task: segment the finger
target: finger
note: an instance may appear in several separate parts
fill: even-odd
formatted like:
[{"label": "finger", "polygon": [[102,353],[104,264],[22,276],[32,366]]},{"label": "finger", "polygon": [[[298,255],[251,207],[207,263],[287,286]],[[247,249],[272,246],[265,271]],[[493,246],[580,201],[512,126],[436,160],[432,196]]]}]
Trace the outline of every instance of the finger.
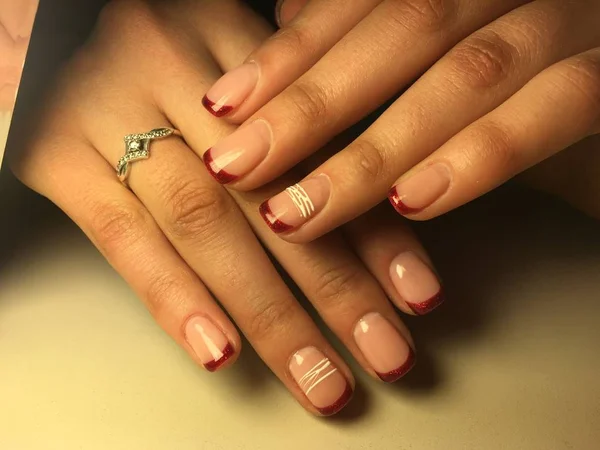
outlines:
[{"label": "finger", "polygon": [[[253,12],[246,3],[235,0],[221,0],[217,2],[205,2],[202,8],[202,13],[195,16],[193,34],[199,37],[201,45],[207,47],[223,72],[231,70],[239,65],[268,38],[272,35],[274,31],[271,25],[261,16]],[[227,38],[223,39],[223,34],[227,34]],[[203,111],[202,118],[207,117]],[[206,26],[207,22],[213,26]],[[184,13],[188,12],[183,8]]]},{"label": "finger", "polygon": [[376,280],[352,251],[339,233],[333,233],[313,243],[301,245],[290,244],[278,238],[266,227],[257,211],[257,202],[264,197],[262,193],[234,194],[257,234],[310,301],[326,324],[340,339],[366,371],[374,377],[387,382],[394,382],[407,373],[415,364],[414,346],[410,334],[400,319]]},{"label": "finger", "polygon": [[[600,48],[596,48],[554,65],[537,76],[521,90],[498,108],[469,126],[399,180],[395,188],[397,197],[411,208],[411,218],[424,219],[436,216],[459,206],[485,193],[526,169],[596,132],[600,118]],[[434,191],[423,186],[445,186]],[[428,197],[421,193],[428,190]]]},{"label": "finger", "polygon": [[384,205],[380,205],[344,226],[344,233],[348,238],[357,254],[385,291],[389,297],[399,309],[410,314],[423,315],[429,313],[442,304],[445,298],[441,284],[434,270],[431,259],[405,220]]},{"label": "finger", "polygon": [[[371,375],[389,382],[395,381],[410,370],[414,363],[414,354],[409,334],[378,284],[339,236],[327,238],[312,246],[295,246],[281,240],[268,231],[258,213],[257,202],[237,195],[237,202],[243,209],[246,217],[254,227],[257,234],[294,280],[315,307],[326,324],[333,330],[361,364]],[[160,105],[167,111],[178,111],[172,117],[181,126],[187,141],[195,148],[200,148],[214,136],[230,134],[234,127],[222,121],[210,121],[210,129],[201,130],[197,122],[206,122],[209,118],[190,119],[196,113],[180,86],[191,87],[198,77],[193,78],[164,86],[169,95],[164,97],[165,104]],[[263,200],[265,194],[261,192],[252,197]],[[179,73],[190,73],[190,70],[178,70]],[[228,61],[235,63],[234,58],[229,57]]]},{"label": "finger", "polygon": [[[560,1],[534,2],[515,10],[475,33],[459,44],[444,57],[391,106],[371,127],[351,144],[309,175],[300,185],[312,202],[310,214],[299,214],[287,194],[277,196],[268,203],[271,211],[267,219],[277,217],[279,221],[289,225],[285,239],[300,242],[312,239],[357,216],[382,200],[399,176],[426,157],[463,128],[502,103],[536,74],[553,63],[588,47],[597,38],[597,27],[581,23],[583,17],[591,9],[582,4],[572,8]],[[429,189],[435,192],[438,186],[428,185]],[[430,191],[425,190],[420,194],[426,197]],[[394,202],[397,198],[392,189],[391,194]],[[595,13],[597,17],[600,6],[595,6]],[[398,208],[402,210],[402,204],[395,202]],[[540,23],[535,28],[531,23]]]},{"label": "finger", "polygon": [[[201,169],[202,161],[194,155],[186,145],[175,139],[153,143],[152,158],[135,164],[130,175],[130,185],[147,206],[174,246],[230,313],[261,357],[301,403],[310,411],[326,415],[335,413],[350,400],[354,383],[350,371],[324,338],[314,323],[293,297],[269,261],[238,209],[224,190]],[[181,131],[193,148],[205,148],[214,136],[230,132],[230,125],[205,116],[195,116],[194,94],[220,69],[204,60],[180,60],[163,53],[164,71],[160,89],[152,93],[158,106]],[[122,155],[118,137],[137,129],[144,130],[165,122],[152,107],[141,107],[142,102],[107,98],[107,104],[119,104],[119,111],[115,111],[118,122],[109,117],[99,126],[97,115],[86,120],[88,133],[96,137],[94,142],[112,165]],[[114,130],[104,136],[98,136],[97,129]]]},{"label": "finger", "polygon": [[59,142],[51,136],[39,140],[30,153],[23,159],[24,163],[14,171],[28,185],[54,202],[76,222],[113,266],[144,302],[160,326],[199,363],[211,372],[235,361],[241,348],[241,342],[235,327],[215,302],[199,278],[172,248],[145,207],[115,179],[115,172],[98,153],[81,140],[62,137]]},{"label": "finger", "polygon": [[307,4],[309,0],[279,0],[276,5],[275,14],[276,20],[279,27],[283,27],[289,24],[297,15],[300,10]]},{"label": "finger", "polygon": [[[301,403],[310,411],[326,415],[335,413],[349,401],[353,388],[353,380],[350,371],[328,343],[305,311],[301,308],[277,273],[231,198],[202,168],[202,162],[178,137],[152,142],[151,157],[147,160],[134,163],[129,179],[130,187],[148,209],[172,245],[228,311],[261,357]],[[167,124],[151,106],[140,107],[141,100],[133,101],[137,114],[126,122],[121,119],[128,114],[121,113],[117,122],[112,117],[88,119],[96,121],[95,129],[110,130],[101,136],[93,135],[90,140],[113,166],[122,154],[117,136],[123,136],[129,131],[143,130]],[[125,112],[134,109],[122,98],[121,106]]]},{"label": "finger", "polygon": [[[484,8],[468,8],[470,0],[445,0],[433,2],[420,0],[398,1],[386,0],[378,6],[346,35],[313,67],[283,92],[263,107],[235,133],[217,144],[204,155],[217,167],[217,175],[222,171],[233,176],[227,178],[215,177],[237,190],[253,189],[275,178],[324,145],[333,137],[357,122],[399,92],[462,38],[525,0],[514,0],[490,3]],[[365,159],[353,169],[358,174],[370,175],[374,161]],[[299,14],[308,14],[309,4]],[[282,54],[283,49],[277,49],[277,55]],[[311,28],[306,33],[314,34]],[[323,193],[324,200],[329,196]],[[392,63],[397,60],[403,64]],[[326,206],[314,204],[319,208]]]},{"label": "finger", "polygon": [[229,72],[213,85],[204,98],[204,105],[209,112],[219,117],[226,116],[232,123],[240,123],[246,119],[261,106],[280,92],[314,64],[343,36],[374,8],[381,0],[353,0],[350,8],[346,0],[330,0],[326,1],[309,1],[297,14],[294,21],[271,38],[247,59],[246,63]]}]

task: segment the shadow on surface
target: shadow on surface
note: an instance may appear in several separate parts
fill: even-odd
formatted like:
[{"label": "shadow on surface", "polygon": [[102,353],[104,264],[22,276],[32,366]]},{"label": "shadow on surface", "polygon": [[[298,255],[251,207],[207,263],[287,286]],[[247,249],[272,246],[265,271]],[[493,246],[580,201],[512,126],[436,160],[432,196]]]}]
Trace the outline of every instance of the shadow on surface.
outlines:
[{"label": "shadow on surface", "polygon": [[[419,353],[419,362],[406,378],[395,384],[397,390],[424,393],[437,387],[445,379],[444,368],[431,359],[432,350],[441,344],[469,346],[495,322],[502,320],[502,312],[508,309],[519,309],[522,300],[512,295],[503,295],[510,283],[528,283],[528,274],[535,271],[534,267],[556,260],[600,258],[600,236],[597,222],[552,197],[515,185],[508,185],[452,213],[432,221],[414,224],[417,233],[428,250],[444,282],[447,300],[439,309],[424,317],[405,317],[405,321],[413,334]],[[539,295],[525,300],[544,303],[544,295]],[[578,236],[591,236],[595,234],[598,238],[591,242]]]},{"label": "shadow on surface", "polygon": [[40,236],[66,224],[68,220],[62,212],[46,199],[31,191],[15,179],[8,169],[4,168],[0,173],[0,274],[7,263],[18,254],[19,250],[30,246]]},{"label": "shadow on surface", "polygon": [[[403,317],[413,334],[418,350],[418,364],[404,379],[389,387],[390,391],[402,395],[429,395],[441,386],[447,378],[446,368],[434,357],[442,344],[445,350],[471,346],[496,322],[502,320],[502,311],[519,308],[522,299],[503,294],[511,283],[527,283],[532,268],[558,259],[563,262],[600,258],[600,236],[597,223],[553,198],[510,184],[469,205],[438,219],[414,225],[444,281],[448,301],[427,317]],[[0,276],[5,265],[23,248],[32,248],[36,239],[58,227],[64,227],[68,220],[54,205],[21,185],[5,168],[0,179],[0,209],[2,216],[0,227]],[[244,341],[244,350],[235,367],[221,373],[224,382],[234,390],[258,395],[271,376],[270,370],[260,360],[248,342]],[[355,421],[370,411],[368,388],[361,386],[361,379],[373,382],[366,376],[359,376],[353,402],[332,421],[343,425]],[[289,279],[288,283],[294,292],[356,374],[362,370],[316,315],[315,311]],[[544,303],[544,295],[526,300]],[[599,237],[593,240],[580,239],[582,235]]]}]

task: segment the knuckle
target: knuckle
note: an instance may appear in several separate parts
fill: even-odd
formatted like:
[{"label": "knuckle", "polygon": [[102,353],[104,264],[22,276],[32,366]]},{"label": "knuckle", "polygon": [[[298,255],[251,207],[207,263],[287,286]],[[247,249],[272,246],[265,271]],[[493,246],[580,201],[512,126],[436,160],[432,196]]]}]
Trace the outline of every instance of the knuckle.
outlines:
[{"label": "knuckle", "polygon": [[474,147],[479,154],[475,159],[486,161],[486,166],[489,170],[495,172],[488,174],[492,177],[499,178],[517,172],[522,163],[517,146],[511,133],[500,125],[489,120],[480,122],[471,132],[470,140],[475,143]]},{"label": "knuckle", "polygon": [[253,339],[261,340],[270,339],[279,334],[281,330],[294,320],[296,309],[291,301],[269,300],[250,302],[250,304],[256,305],[251,317],[247,325],[248,336]]},{"label": "knuckle", "polygon": [[143,299],[150,313],[155,317],[169,318],[168,310],[175,310],[185,302],[186,287],[189,283],[184,274],[178,273],[175,271],[168,271],[155,276],[151,278],[148,285],[143,293]]},{"label": "knuckle", "polygon": [[380,145],[368,140],[364,139],[355,141],[344,153],[344,157],[349,161],[349,167],[353,167],[356,172],[355,175],[359,183],[375,183],[386,177],[386,166],[385,153]]},{"label": "knuckle", "polygon": [[[102,60],[116,61],[126,69],[130,69],[132,62],[129,55],[149,52],[155,57],[147,61],[161,60],[166,68],[173,64],[177,64],[181,56],[180,51],[181,46],[174,45],[173,35],[168,33],[168,25],[169,15],[162,12],[160,2],[150,2],[142,0],[114,0],[107,3],[100,13],[94,32],[94,38],[88,41],[85,48],[94,50],[95,57],[102,57]],[[135,64],[139,66],[148,62],[143,58],[138,58]],[[140,30],[143,30],[143,39],[140,38]]]},{"label": "knuckle", "polygon": [[219,186],[212,186],[195,179],[171,181],[165,202],[169,209],[168,214],[168,233],[175,238],[185,240],[196,240],[200,238],[207,241],[218,232],[219,225],[224,219],[230,210],[230,203],[224,190]]},{"label": "knuckle", "polygon": [[471,37],[456,46],[449,54],[450,63],[460,82],[475,88],[490,88],[497,85],[509,75],[515,64],[516,54],[515,47],[493,32]]},{"label": "knuckle", "polygon": [[306,123],[311,123],[314,121],[322,120],[327,117],[328,107],[327,95],[320,87],[313,83],[309,83],[300,81],[289,86],[286,90],[285,97],[292,107],[292,110],[297,112],[298,119]]},{"label": "knuckle", "polygon": [[314,38],[314,34],[311,29],[303,26],[293,24],[278,31],[273,37],[273,44],[277,47],[277,51],[270,53],[272,57],[272,62],[276,64],[283,54],[296,58],[306,55],[310,55],[315,53],[317,49],[316,45],[317,43]]},{"label": "knuckle", "polygon": [[393,7],[388,15],[391,20],[404,28],[410,29],[411,31],[430,32],[438,31],[447,27],[448,23],[454,15],[456,9],[455,4],[455,0],[396,0],[392,1]]},{"label": "knuckle", "polygon": [[322,305],[329,305],[341,302],[345,296],[358,291],[361,278],[358,270],[350,265],[340,265],[328,269],[322,272],[318,277],[314,284],[313,291],[317,300]]},{"label": "knuckle", "polygon": [[582,55],[573,59],[566,63],[562,76],[566,79],[570,86],[576,90],[583,97],[585,102],[589,105],[592,114],[596,113],[596,117],[600,116],[600,62],[599,53],[594,56],[588,55]]},{"label": "knuckle", "polygon": [[113,204],[100,203],[93,205],[90,209],[90,228],[93,240],[96,242],[102,252],[109,256],[113,255],[121,249],[132,245],[141,238],[147,227],[150,217],[148,212],[140,205],[129,203],[117,203]]}]

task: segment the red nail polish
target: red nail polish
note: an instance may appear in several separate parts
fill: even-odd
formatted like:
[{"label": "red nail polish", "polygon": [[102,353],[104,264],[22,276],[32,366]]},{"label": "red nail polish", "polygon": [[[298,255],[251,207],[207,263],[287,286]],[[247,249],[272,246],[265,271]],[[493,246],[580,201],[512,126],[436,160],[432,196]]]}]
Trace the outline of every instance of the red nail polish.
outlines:
[{"label": "red nail polish", "polygon": [[398,368],[392,371],[385,373],[377,373],[377,374],[381,380],[387,383],[392,383],[403,377],[407,373],[413,368],[416,362],[416,357],[414,352],[411,347],[408,356],[404,364]]},{"label": "red nail polish", "polygon": [[272,212],[268,201],[264,201],[259,207],[259,211],[263,219],[272,231],[278,234],[286,232],[292,229],[293,227],[279,220],[277,216]]},{"label": "red nail polish", "polygon": [[442,289],[438,293],[431,298],[423,302],[419,303],[406,303],[416,315],[424,315],[432,311],[444,302],[445,298]]},{"label": "red nail polish", "polygon": [[203,161],[208,171],[219,183],[223,184],[227,184],[232,182],[238,179],[239,177],[235,175],[231,174],[224,170],[219,168],[216,164],[212,156],[212,148],[203,154]]},{"label": "red nail polish", "polygon": [[232,345],[228,344],[223,351],[223,356],[217,360],[214,360],[203,365],[208,371],[213,372],[217,370],[221,366],[235,353],[234,349]]},{"label": "red nail polish", "polygon": [[352,397],[353,391],[349,384],[347,384],[345,389],[343,393],[338,400],[331,405],[323,408],[317,408],[320,414],[324,416],[329,416],[333,415],[337,413],[347,405]]},{"label": "red nail polish", "polygon": [[212,101],[205,95],[202,100],[202,104],[206,110],[216,117],[222,117],[230,113],[233,109],[233,107],[228,105],[224,105],[219,107],[217,107],[215,102]]},{"label": "red nail polish", "polygon": [[397,212],[402,215],[406,215],[415,214],[421,211],[422,209],[413,208],[409,207],[402,202],[395,187],[388,192],[388,198],[391,203]]}]

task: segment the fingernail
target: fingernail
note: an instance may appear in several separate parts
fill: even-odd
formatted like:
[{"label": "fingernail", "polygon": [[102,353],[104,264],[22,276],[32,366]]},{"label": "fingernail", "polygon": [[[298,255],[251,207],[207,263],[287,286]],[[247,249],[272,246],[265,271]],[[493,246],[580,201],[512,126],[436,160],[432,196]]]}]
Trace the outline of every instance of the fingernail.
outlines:
[{"label": "fingernail", "polygon": [[399,214],[405,215],[417,213],[426,208],[432,204],[447,191],[450,185],[450,173],[445,164],[435,164],[416,174],[392,188],[388,195],[390,201]]},{"label": "fingernail", "polygon": [[235,352],[233,347],[223,332],[210,320],[203,316],[195,316],[189,319],[185,327],[185,339],[206,369],[212,372],[216,370],[228,360]]},{"label": "fingernail", "polygon": [[289,364],[289,370],[293,378],[307,398],[322,415],[332,415],[340,411],[349,401],[353,393],[351,386],[346,379],[327,357],[320,351],[314,347],[307,347],[295,353],[292,357]]},{"label": "fingernail", "polygon": [[325,207],[330,195],[331,187],[330,179],[325,175],[321,174],[288,188],[282,193],[278,194],[262,204],[259,209],[262,217],[269,227],[276,233],[283,233],[297,228],[306,223]]},{"label": "fingernail", "polygon": [[239,129],[205,152],[203,160],[208,171],[218,182],[225,184],[233,182],[249,173],[264,160],[270,148],[271,134],[267,123],[261,120],[257,120]]},{"label": "fingernail", "polygon": [[390,273],[392,281],[399,294],[415,314],[422,315],[431,311],[441,304],[444,300],[443,294],[439,280],[428,265],[423,262],[417,255],[412,252],[406,252],[397,256],[392,262],[390,268]]},{"label": "fingernail", "polygon": [[240,106],[253,91],[258,81],[259,75],[259,71],[258,66],[254,63],[246,63],[224,74],[209,90],[204,97],[202,101],[203,106],[212,114],[218,117],[224,116]]},{"label": "fingernail", "polygon": [[363,355],[382,381],[391,383],[396,381],[407,373],[415,365],[415,358],[414,351],[393,325],[378,313],[371,313],[364,316],[355,327],[354,336],[356,342]]}]

